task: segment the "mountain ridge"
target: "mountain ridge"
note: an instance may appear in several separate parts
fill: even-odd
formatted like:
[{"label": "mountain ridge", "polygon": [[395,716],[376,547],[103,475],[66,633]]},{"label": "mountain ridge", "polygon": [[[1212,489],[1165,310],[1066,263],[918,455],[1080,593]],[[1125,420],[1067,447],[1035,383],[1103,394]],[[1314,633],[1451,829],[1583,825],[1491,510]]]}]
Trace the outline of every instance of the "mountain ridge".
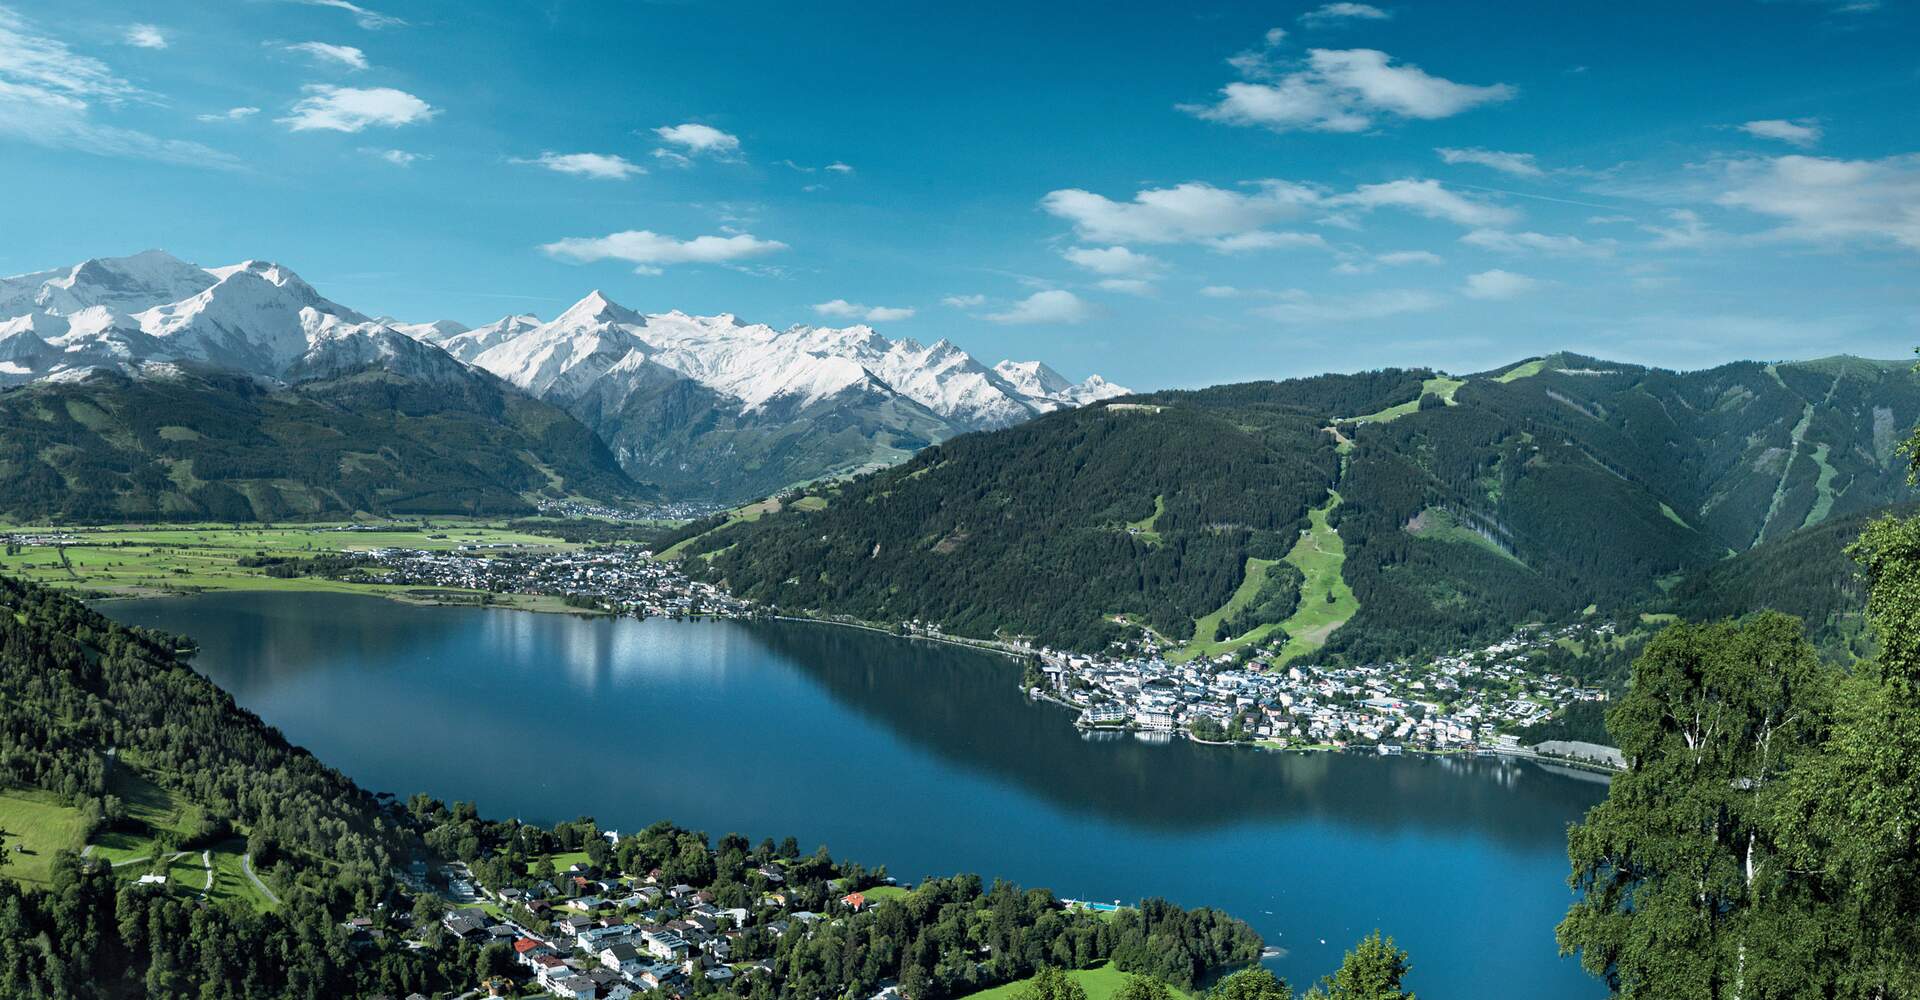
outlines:
[{"label": "mountain ridge", "polygon": [[[864,324],[844,328],[747,324],[732,315],[640,314],[594,290],[549,322],[521,313],[474,328],[449,320],[410,323],[362,313],[328,299],[284,265],[257,260],[203,269],[156,250],[121,258],[94,258],[72,266],[0,278],[0,387],[84,378],[95,369],[137,378],[169,375],[181,365],[228,369],[290,385],[376,367],[413,379],[446,382],[473,375],[495,378],[583,419],[637,479],[660,483],[681,499],[747,500],[789,485],[891,464],[925,445],[970,431],[996,428],[1127,391],[1097,376],[1072,384],[1039,362],[1003,362],[991,369],[947,341],[890,340]],[[1000,369],[1018,373],[1043,370],[1050,378],[1010,382]]]}]

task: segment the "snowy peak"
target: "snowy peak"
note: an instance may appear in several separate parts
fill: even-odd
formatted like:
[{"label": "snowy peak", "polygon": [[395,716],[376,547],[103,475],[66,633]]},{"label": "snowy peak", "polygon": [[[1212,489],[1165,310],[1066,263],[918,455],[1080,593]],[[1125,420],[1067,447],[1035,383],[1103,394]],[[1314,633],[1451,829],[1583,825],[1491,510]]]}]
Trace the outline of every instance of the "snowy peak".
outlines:
[{"label": "snowy peak", "polygon": [[1072,383],[1042,361],[1005,361],[996,364],[994,371],[1025,396],[1042,404],[1044,410],[1084,405],[1101,400],[1130,394],[1131,390],[1109,382],[1096,374],[1079,383]]},{"label": "snowy peak", "polygon": [[62,316],[101,305],[122,312],[135,312],[190,296],[214,283],[216,276],[156,249],[125,257],[89,259],[73,266],[0,279],[0,315],[15,316],[32,309]]},{"label": "snowy peak", "polygon": [[459,335],[470,332],[470,328],[460,323],[450,320],[439,320],[423,323],[401,323],[391,317],[382,316],[376,322],[421,342],[439,346]]},{"label": "snowy peak", "polygon": [[[463,362],[472,363],[481,353],[524,334],[541,325],[541,321],[532,314],[509,315],[489,324],[449,336],[444,339],[432,342]],[[427,326],[432,324],[415,324],[411,326]],[[402,332],[410,332],[401,327]]]}]

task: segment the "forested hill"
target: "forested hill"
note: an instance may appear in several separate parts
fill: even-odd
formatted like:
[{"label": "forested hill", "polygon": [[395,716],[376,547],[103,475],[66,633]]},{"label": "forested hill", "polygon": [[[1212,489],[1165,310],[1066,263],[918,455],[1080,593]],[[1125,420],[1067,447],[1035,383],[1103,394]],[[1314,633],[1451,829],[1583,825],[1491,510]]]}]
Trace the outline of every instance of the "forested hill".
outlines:
[{"label": "forested hill", "polygon": [[500,514],[532,511],[527,494],[582,495],[613,502],[651,497],[654,490],[629,480],[604,445],[573,417],[479,372],[441,380],[410,378],[373,367],[289,386],[235,373],[180,371],[170,376],[132,378],[100,371],[83,379],[46,381],[0,391],[0,519],[16,521],[253,521],[378,514]]},{"label": "forested hill", "polygon": [[[961,635],[1025,635],[1050,644],[1093,650],[1129,630],[1114,619],[1124,614],[1179,642],[1295,632],[1293,649],[1373,659],[1497,636],[1518,622],[1642,606],[1688,573],[1800,528],[1912,498],[1896,446],[1920,416],[1920,383],[1904,363],[1842,358],[1773,365],[1743,362],[1685,374],[1560,354],[1466,377],[1397,370],[1142,395],[932,447],[901,467],[813,491],[819,499],[699,535],[682,547],[696,569],[771,604],[890,621],[924,619]],[[1332,567],[1351,594],[1312,581]],[[1313,507],[1326,510],[1325,531],[1306,517]]]},{"label": "forested hill", "polygon": [[[1049,892],[958,874],[852,906],[842,897],[881,885],[886,872],[766,839],[756,848],[738,832],[717,839],[660,822],[610,841],[590,816],[542,828],[516,820],[488,821],[469,803],[444,804],[421,793],[401,802],[366,792],[285,739],[180,660],[173,637],[119,625],[62,593],[0,577],[0,997],[118,1000],[131,997],[290,998],[479,994],[490,977],[510,976],[517,996],[535,988],[507,945],[486,933],[457,934],[443,924],[445,902],[394,875],[409,860],[463,862],[502,907],[509,887],[526,899],[600,897],[602,882],[560,880],[555,865],[583,864],[588,877],[631,887],[649,871],[751,914],[725,954],[738,964],[765,960],[767,970],[731,987],[695,978],[698,995],[713,1000],[806,1000],[826,996],[868,996],[898,978],[917,1000],[951,1000],[1033,975],[1042,964],[1079,968],[1104,963],[1190,992],[1215,974],[1257,961],[1264,943],[1246,923],[1209,908],[1184,909],[1154,898],[1112,914],[1067,908]],[[522,928],[572,947],[558,923],[563,909],[541,902],[508,913]],[[682,903],[598,911],[655,925],[679,916]],[[1273,995],[1217,987],[1207,1000],[1275,1000]],[[803,910],[809,916],[802,934],[780,930]],[[781,870],[779,902],[769,898],[771,866]]]}]

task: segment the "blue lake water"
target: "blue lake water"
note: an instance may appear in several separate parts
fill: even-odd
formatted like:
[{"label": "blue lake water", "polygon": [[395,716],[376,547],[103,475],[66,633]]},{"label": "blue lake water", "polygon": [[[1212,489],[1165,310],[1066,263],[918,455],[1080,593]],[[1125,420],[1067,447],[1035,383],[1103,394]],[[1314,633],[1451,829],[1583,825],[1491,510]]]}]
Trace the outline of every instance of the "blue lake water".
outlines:
[{"label": "blue lake water", "polygon": [[1298,988],[1334,967],[1345,948],[1377,926],[1412,952],[1411,986],[1426,1000],[1599,998],[1606,991],[1557,954],[1551,930],[1567,906],[1565,828],[1605,795],[1603,782],[1534,765],[1486,760],[1268,753],[1121,737],[1083,738],[1063,710],[1023,698],[1014,662],[987,654],[822,625],[588,618],[475,608],[420,607],[353,595],[234,593],[99,604],[117,620],[190,634],[202,645],[195,666],[296,742],[371,789],[477,801],[483,813],[545,823],[587,813],[620,830],[666,818],[713,835],[793,836],[908,879],[970,870],[1097,901],[1160,895],[1185,905],[1217,905],[1249,921],[1284,955],[1270,964]]}]

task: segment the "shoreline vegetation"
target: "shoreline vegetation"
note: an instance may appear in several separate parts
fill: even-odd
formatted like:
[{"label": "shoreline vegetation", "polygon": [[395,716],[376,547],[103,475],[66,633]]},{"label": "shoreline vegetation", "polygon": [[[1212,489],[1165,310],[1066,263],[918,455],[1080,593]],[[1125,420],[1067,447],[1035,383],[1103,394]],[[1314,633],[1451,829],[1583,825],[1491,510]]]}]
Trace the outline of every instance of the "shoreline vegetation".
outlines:
[{"label": "shoreline vegetation", "polygon": [[[270,575],[271,560],[347,555],[385,548],[411,548],[440,553],[562,553],[578,551],[592,545],[566,522],[423,519],[416,521],[345,522],[293,525],[229,524],[33,527],[0,525],[0,533],[11,540],[0,563],[0,572],[70,591],[87,600],[134,600],[227,591],[319,592],[356,594],[427,606],[480,607],[589,616],[621,614],[620,610],[558,594],[503,593],[463,588],[351,581],[320,575]],[[1619,770],[1591,760],[1516,747],[1446,748],[1400,747],[1390,750],[1338,743],[1208,739],[1189,732],[1149,733],[1132,726],[1090,725],[1074,721],[1085,732],[1131,733],[1145,739],[1182,737],[1203,745],[1247,748],[1262,752],[1373,752],[1430,756],[1496,756],[1536,760],[1605,775]],[[1031,662],[1035,651],[1023,645],[865,621],[849,616],[757,609],[754,616],[783,622],[833,625],[896,638],[940,643]],[[1031,684],[1021,684],[1028,696],[1078,710]],[[740,617],[695,611],[667,616],[685,620]]]},{"label": "shoreline vegetation", "polygon": [[[515,952],[557,956],[536,981],[595,974],[610,943],[630,941],[671,956],[617,975],[665,995],[792,1000],[823,995],[867,996],[891,986],[906,1000],[958,1000],[1009,983],[1023,1000],[1078,969],[1125,972],[1119,989],[1140,1000],[1186,996],[1247,1000],[1243,987],[1267,984],[1264,941],[1246,922],[1209,907],[1186,909],[1152,897],[1131,906],[1085,904],[973,875],[927,878],[909,890],[876,869],[766,838],[757,848],[737,833],[716,839],[663,822],[622,836],[585,817],[544,827],[482,818],[473,804],[372,793],[299,749],[181,661],[182,638],[116,624],[68,595],[0,575],[0,754],[6,841],[0,863],[0,906],[14,923],[0,950],[12,984],[35,995],[227,995],[241,983],[249,995],[469,994],[503,978],[530,980]],[[209,745],[209,727],[230,735]]]}]

